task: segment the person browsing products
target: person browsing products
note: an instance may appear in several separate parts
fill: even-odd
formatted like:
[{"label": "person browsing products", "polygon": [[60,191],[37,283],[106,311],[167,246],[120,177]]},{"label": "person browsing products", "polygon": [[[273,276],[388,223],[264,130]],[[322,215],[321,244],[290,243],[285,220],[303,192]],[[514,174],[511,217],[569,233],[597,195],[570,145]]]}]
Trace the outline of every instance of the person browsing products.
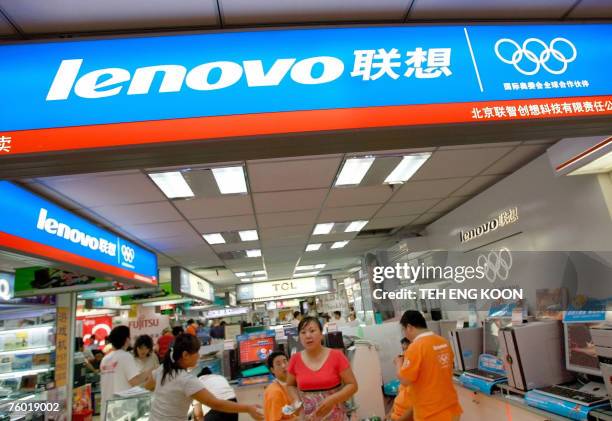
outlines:
[{"label": "person browsing products", "polygon": [[293,408],[287,388],[287,374],[288,361],[287,357],[283,352],[275,351],[268,356],[267,365],[271,373],[274,375],[275,379],[266,389],[264,395],[264,420],[267,421],[293,420],[297,419],[295,414],[297,411]]}]

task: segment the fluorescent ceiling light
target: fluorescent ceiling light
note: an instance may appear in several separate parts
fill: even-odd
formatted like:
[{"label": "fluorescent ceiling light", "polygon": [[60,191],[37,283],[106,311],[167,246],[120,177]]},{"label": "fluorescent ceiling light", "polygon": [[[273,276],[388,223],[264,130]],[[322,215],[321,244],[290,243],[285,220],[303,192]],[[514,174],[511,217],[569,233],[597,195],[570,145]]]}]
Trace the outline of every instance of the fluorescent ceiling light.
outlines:
[{"label": "fluorescent ceiling light", "polygon": [[243,278],[239,280],[241,280],[241,282],[251,282],[252,279],[250,278]]},{"label": "fluorescent ceiling light", "polygon": [[222,244],[226,242],[223,236],[219,233],[212,233],[210,234],[203,234],[204,239],[211,245],[218,244]]},{"label": "fluorescent ceiling light", "polygon": [[234,274],[238,277],[244,277],[248,275],[244,272],[239,272]]},{"label": "fluorescent ceiling light", "polygon": [[602,173],[612,172],[612,152],[608,152],[608,153],[592,161],[569,173],[568,175],[582,175]]},{"label": "fluorescent ceiling light", "polygon": [[253,249],[249,250],[246,250],[247,257],[261,257],[261,250],[259,249]]},{"label": "fluorescent ceiling light", "polygon": [[173,172],[155,173],[147,174],[152,180],[162,191],[169,199],[180,198],[194,197],[194,194],[192,190],[185,180],[181,172],[177,171],[171,171]]},{"label": "fluorescent ceiling light", "polygon": [[313,235],[322,235],[329,234],[333,228],[335,223],[331,222],[333,223],[327,223],[317,224],[314,229],[313,231]]},{"label": "fluorescent ceiling light", "polygon": [[258,234],[256,230],[247,230],[243,231],[239,231],[239,235],[242,241],[254,241],[258,240]]},{"label": "fluorescent ceiling light", "polygon": [[310,272],[294,273],[294,277],[305,277],[314,276],[318,274],[319,274],[320,271],[312,271]]},{"label": "fluorescent ceiling light", "polygon": [[345,230],[345,232],[359,232],[369,221],[365,220],[367,221],[359,220],[361,221],[355,221],[351,222]]},{"label": "fluorescent ceiling light", "polygon": [[251,272],[253,276],[254,275],[267,275],[265,270],[258,270],[260,271],[255,271]]},{"label": "fluorescent ceiling light", "polygon": [[358,185],[362,180],[373,163],[375,159],[374,157],[365,157],[363,158],[350,158],[346,160],[335,182],[335,186],[339,186]]},{"label": "fluorescent ceiling light", "polygon": [[384,181],[385,184],[401,184],[409,180],[428,159],[431,155],[431,153],[419,153],[405,156]]},{"label": "fluorescent ceiling light", "polygon": [[322,244],[320,243],[314,243],[312,244],[308,244],[306,248],[306,252],[314,251],[318,251],[321,248]]},{"label": "fluorescent ceiling light", "polygon": [[310,270],[314,269],[316,267],[313,265],[305,265],[303,266],[297,266],[295,269],[295,271],[299,271]]},{"label": "fluorescent ceiling light", "polygon": [[232,167],[212,168],[213,175],[221,193],[224,194],[228,194],[247,193],[246,181],[243,168],[242,166],[236,166]]},{"label": "fluorescent ceiling light", "polygon": [[313,267],[316,269],[321,269],[325,268],[326,264],[317,264]]},{"label": "fluorescent ceiling light", "polygon": [[349,241],[340,241],[338,242],[334,242],[330,248],[333,249],[342,248],[347,245]]},{"label": "fluorescent ceiling light", "polygon": [[253,281],[263,281],[267,280],[267,276],[262,276],[260,277],[255,277],[254,276]]}]

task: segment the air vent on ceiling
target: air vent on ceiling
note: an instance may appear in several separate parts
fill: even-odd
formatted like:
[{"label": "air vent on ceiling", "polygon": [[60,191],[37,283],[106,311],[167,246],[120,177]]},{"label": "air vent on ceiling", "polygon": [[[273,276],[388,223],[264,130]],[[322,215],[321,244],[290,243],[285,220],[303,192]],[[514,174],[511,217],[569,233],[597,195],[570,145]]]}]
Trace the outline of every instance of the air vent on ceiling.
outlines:
[{"label": "air vent on ceiling", "polygon": [[387,236],[391,234],[394,230],[394,228],[387,228],[383,229],[378,229],[364,230],[360,231],[357,235],[357,238],[368,237],[374,237]]}]

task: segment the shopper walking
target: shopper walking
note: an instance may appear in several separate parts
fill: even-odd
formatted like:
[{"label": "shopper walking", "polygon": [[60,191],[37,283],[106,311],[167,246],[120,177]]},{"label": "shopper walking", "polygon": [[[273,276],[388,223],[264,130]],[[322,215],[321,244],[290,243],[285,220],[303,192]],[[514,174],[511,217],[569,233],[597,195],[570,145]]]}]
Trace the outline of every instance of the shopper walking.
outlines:
[{"label": "shopper walking", "polygon": [[194,335],[182,334],[176,338],[174,343],[169,350],[161,366],[153,372],[153,376],[145,383],[145,388],[154,392],[149,421],[186,421],[189,409],[194,400],[199,402],[215,410],[230,413],[248,413],[255,421],[264,419],[257,405],[245,405],[226,400],[217,399],[196,376],[187,370],[197,365],[199,358],[200,341]]},{"label": "shopper walking", "polygon": [[163,328],[162,334],[157,341],[156,351],[160,362],[162,361],[171,345],[173,342],[175,337],[172,333],[172,329],[169,327]]},{"label": "shopper walking", "polygon": [[[294,354],[291,358],[288,369],[287,384],[293,401],[298,400],[298,394],[303,403],[305,419],[312,419],[330,421],[343,421],[347,418],[344,403],[354,395],[358,389],[357,382],[348,360],[340,350],[327,348],[322,345],[323,333],[320,321],[315,317],[304,317],[298,326],[299,338],[304,350]],[[295,389],[296,385],[299,390],[299,395]]]},{"label": "shopper walking", "polygon": [[140,372],[132,355],[126,351],[130,343],[130,329],[126,326],[117,326],[112,330],[107,339],[113,347],[112,351],[103,358],[100,364],[101,380],[101,420],[106,420],[106,402],[110,399],[117,393],[123,392],[137,385],[144,383],[151,374],[151,370]]},{"label": "shopper walking", "polygon": [[413,417],[415,421],[458,421],[462,412],[453,382],[453,362],[454,356],[448,341],[428,330],[425,319],[419,311],[409,310],[404,313],[400,321],[405,337],[411,342],[404,354],[395,358],[395,363],[398,377],[402,384],[410,387],[410,394],[414,412]]}]

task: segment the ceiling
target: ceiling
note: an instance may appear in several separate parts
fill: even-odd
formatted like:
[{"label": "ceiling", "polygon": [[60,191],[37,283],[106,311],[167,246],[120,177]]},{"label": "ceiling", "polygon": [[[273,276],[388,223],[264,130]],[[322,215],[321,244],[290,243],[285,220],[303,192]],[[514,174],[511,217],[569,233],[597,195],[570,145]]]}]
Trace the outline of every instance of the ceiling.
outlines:
[{"label": "ceiling", "polygon": [[91,35],[152,31],[159,32],[174,30],[203,30],[261,26],[373,23],[410,23],[463,20],[475,21],[484,20],[564,20],[607,19],[612,18],[612,2],[602,0],[506,0],[502,1],[480,0],[378,0],[374,2],[367,0],[312,0],[307,2],[295,0],[129,0],[84,1],[80,0],[0,0],[0,37],[11,39],[24,39],[40,37]]},{"label": "ceiling", "polygon": [[[429,151],[433,154],[406,184],[393,186],[364,182],[356,187],[332,187],[346,155],[329,155],[244,161],[249,194],[220,195],[202,190],[192,199],[168,199],[146,174],[160,169],[145,169],[22,180],[27,187],[52,199],[66,207],[138,242],[157,251],[161,268],[180,264],[223,287],[240,283],[234,273],[266,270],[268,279],[284,279],[292,277],[296,266],[325,264],[322,274],[340,275],[359,264],[359,259],[368,250],[391,246],[398,238],[398,230],[403,236],[419,230],[541,154],[556,140],[550,140],[457,146],[412,150],[370,152],[374,155]],[[257,229],[259,240],[210,245],[203,239],[202,234],[235,231]],[[343,232],[312,236],[316,223],[350,221],[369,220],[361,232]],[[329,243],[349,240],[344,248],[304,252],[309,243]],[[232,257],[231,252],[248,249],[261,249],[262,257]]]}]

